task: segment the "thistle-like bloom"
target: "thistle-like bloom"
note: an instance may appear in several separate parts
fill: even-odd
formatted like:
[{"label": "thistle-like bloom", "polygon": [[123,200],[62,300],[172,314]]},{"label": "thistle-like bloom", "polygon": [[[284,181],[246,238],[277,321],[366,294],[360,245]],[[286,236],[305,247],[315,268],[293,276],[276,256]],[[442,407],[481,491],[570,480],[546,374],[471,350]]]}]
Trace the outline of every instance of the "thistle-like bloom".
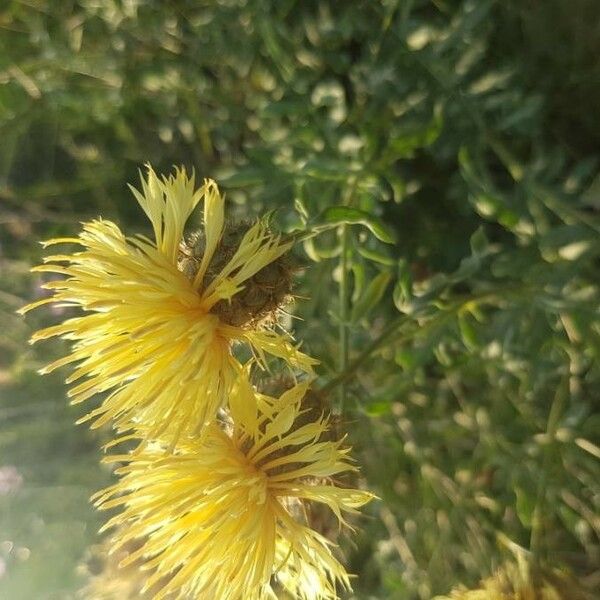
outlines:
[{"label": "thistle-like bloom", "polygon": [[[289,269],[282,261],[291,244],[270,233],[265,221],[236,227],[225,224],[224,201],[214,181],[206,180],[201,188],[195,189],[193,175],[189,178],[183,169],[168,177],[158,178],[150,166],[141,191],[130,188],[153,226],[154,241],[139,235],[127,238],[111,221],[97,220],[84,224],[80,237],[49,240],[44,245],[74,243],[84,247],[80,252],[50,256],[33,270],[64,275],[64,280],[47,282],[44,287],[54,292],[52,296],[26,306],[22,313],[45,303],[81,308],[86,313],[35,333],[31,342],[57,336],[74,341],[72,353],[44,368],[43,373],[71,363],[79,363],[67,382],[78,382],[68,392],[74,404],[98,394],[106,395],[102,404],[81,420],[92,419],[95,427],[112,420],[119,431],[135,428],[142,422],[150,438],[163,435],[167,428],[173,441],[182,434],[194,435],[213,419],[242,368],[231,352],[235,341],[247,344],[258,362],[264,362],[267,353],[281,358],[294,367],[309,372],[314,361],[294,347],[288,338],[275,332],[264,317],[275,310],[285,292],[278,288],[283,280],[289,283]],[[189,246],[184,239],[185,223],[200,200],[204,203],[203,229]]]},{"label": "thistle-like bloom", "polygon": [[507,563],[490,577],[482,581],[479,588],[470,590],[463,588],[454,589],[449,596],[438,597],[434,600],[591,600],[596,597],[591,591],[585,589],[571,576],[567,573],[559,570],[530,566],[523,557],[518,563]]},{"label": "thistle-like bloom", "polygon": [[[333,543],[310,527],[306,510],[313,501],[328,506],[341,524],[345,523],[343,513],[353,513],[373,497],[368,492],[336,486],[332,478],[342,473],[355,470],[341,441],[325,440],[329,421],[322,416],[306,423],[300,402],[307,388],[306,384],[299,384],[276,399],[258,394],[241,378],[232,393],[240,398],[232,407],[260,406],[254,415],[233,412],[231,422],[225,426],[217,422],[208,426],[202,440],[181,440],[172,454],[165,454],[162,447],[148,445],[138,452],[114,458],[126,463],[116,471],[122,477],[115,485],[97,495],[95,504],[104,509],[120,507],[123,511],[108,522],[106,528],[115,527],[119,541],[114,549],[141,540],[142,546],[122,562],[123,566],[142,559],[149,574],[147,587],[166,582],[154,597],[158,600],[169,597],[217,598],[221,600],[259,600],[275,598],[274,589],[281,585],[295,598],[306,600],[332,600],[336,598],[336,585],[349,588],[349,577],[342,565],[332,554]],[[255,394],[254,403],[246,397]]]}]

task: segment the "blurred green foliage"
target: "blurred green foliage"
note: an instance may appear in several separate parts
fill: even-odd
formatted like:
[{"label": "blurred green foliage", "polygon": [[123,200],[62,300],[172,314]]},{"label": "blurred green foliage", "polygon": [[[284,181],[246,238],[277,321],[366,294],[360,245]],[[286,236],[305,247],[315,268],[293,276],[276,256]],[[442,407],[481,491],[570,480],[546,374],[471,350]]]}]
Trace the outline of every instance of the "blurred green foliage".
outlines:
[{"label": "blurred green foliage", "polygon": [[84,499],[108,478],[96,465],[98,439],[70,424],[75,418],[56,379],[41,384],[33,372],[60,348],[25,349],[30,329],[60,316],[37,315],[25,325],[13,310],[42,291],[26,272],[41,257],[35,240],[77,231],[79,221],[101,214],[136,230],[148,227],[126,188],[146,160],[164,172],[180,162],[220,181],[239,219],[273,209],[283,230],[304,232],[300,255],[306,266],[298,285],[296,336],[321,362],[319,386],[345,421],[369,486],[383,498],[365,519],[356,545],[346,544],[358,598],[428,599],[460,582],[471,585],[504,559],[515,543],[599,586],[599,424],[600,126],[599,7],[596,1],[388,0],[347,2],[280,0],[155,0],[8,0],[0,6],[0,181],[2,338],[0,342],[0,466],[15,466],[23,480],[0,497],[0,598],[67,598],[79,584],[74,570],[99,523]]}]

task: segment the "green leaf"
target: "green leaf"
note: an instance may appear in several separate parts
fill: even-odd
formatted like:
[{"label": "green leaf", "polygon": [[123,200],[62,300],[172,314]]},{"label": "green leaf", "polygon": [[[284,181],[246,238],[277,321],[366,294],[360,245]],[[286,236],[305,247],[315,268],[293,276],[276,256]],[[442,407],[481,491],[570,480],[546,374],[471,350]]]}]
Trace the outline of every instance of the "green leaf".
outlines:
[{"label": "green leaf", "polygon": [[417,150],[429,146],[435,142],[441,133],[443,123],[442,112],[437,106],[430,121],[426,123],[419,122],[412,125],[406,126],[396,133],[389,143],[386,154],[388,159],[391,157],[396,158],[412,158]]},{"label": "green leaf", "polygon": [[406,312],[407,304],[412,299],[412,276],[408,262],[404,259],[400,259],[398,263],[398,270],[397,281],[393,291],[393,300],[396,307],[400,312]]},{"label": "green leaf", "polygon": [[393,231],[389,228],[377,217],[365,211],[356,208],[343,206],[334,206],[326,209],[317,217],[313,227],[316,230],[326,230],[344,224],[360,224],[365,226],[380,240],[386,243],[392,244],[395,242]]},{"label": "green leaf", "polygon": [[364,288],[365,280],[365,265],[361,262],[353,262],[352,266],[351,266],[353,274],[354,283],[353,287],[352,302],[355,303],[361,295]]},{"label": "green leaf", "polygon": [[325,181],[344,181],[348,179],[349,174],[346,162],[325,158],[311,159],[305,163],[300,172],[303,175],[307,177]]},{"label": "green leaf", "polygon": [[484,255],[488,249],[489,243],[484,231],[483,227],[479,227],[471,237],[470,242],[471,250],[473,255]]},{"label": "green leaf", "polygon": [[557,507],[557,513],[567,529],[568,530],[577,536],[578,525],[579,526],[581,522],[581,517],[573,510],[563,503],[559,503]]},{"label": "green leaf", "polygon": [[515,488],[516,498],[516,509],[520,522],[526,527],[531,527],[535,508],[535,497],[527,492],[523,488],[517,487]]},{"label": "green leaf", "polygon": [[479,342],[476,330],[471,321],[468,314],[464,311],[458,314],[458,324],[463,342],[468,350],[473,351],[479,347]]},{"label": "green leaf", "polygon": [[387,266],[394,266],[395,262],[394,258],[391,257],[379,252],[360,246],[358,248],[358,253],[365,258],[374,262]]},{"label": "green leaf", "polygon": [[394,361],[401,367],[405,370],[408,371],[412,370],[420,364],[422,357],[422,353],[412,348],[408,349],[402,348],[397,350],[394,357]]},{"label": "green leaf", "polygon": [[377,275],[368,285],[352,308],[351,321],[356,322],[367,315],[378,303],[381,300],[391,278],[390,272],[384,272]]},{"label": "green leaf", "polygon": [[331,247],[317,246],[314,239],[311,238],[304,240],[303,245],[305,251],[311,260],[318,262],[323,259],[328,259],[333,258],[339,255],[341,251],[341,248],[339,244],[335,244]]},{"label": "green leaf", "polygon": [[391,413],[391,407],[389,402],[384,401],[380,401],[369,404],[365,408],[365,413],[369,416],[376,417],[385,415]]},{"label": "green leaf", "polygon": [[261,184],[269,180],[269,174],[262,168],[249,167],[235,171],[237,172],[224,173],[219,176],[219,184],[225,187],[234,188],[243,188]]},{"label": "green leaf", "polygon": [[308,212],[305,204],[302,199],[298,198],[294,198],[294,207],[296,211],[299,215],[302,221],[305,225],[309,218]]},{"label": "green leaf", "polygon": [[474,275],[480,267],[482,262],[478,253],[473,255],[467,256],[460,261],[459,268],[449,276],[452,283],[457,283],[465,280]]},{"label": "green leaf", "polygon": [[393,199],[395,203],[400,203],[404,198],[406,194],[406,181],[395,173],[390,173],[385,176],[393,192]]},{"label": "green leaf", "polygon": [[479,215],[488,220],[496,221],[508,230],[513,230],[519,222],[519,216],[513,210],[509,208],[505,201],[497,194],[488,193],[481,192],[481,193],[470,195],[469,200],[474,206]]}]

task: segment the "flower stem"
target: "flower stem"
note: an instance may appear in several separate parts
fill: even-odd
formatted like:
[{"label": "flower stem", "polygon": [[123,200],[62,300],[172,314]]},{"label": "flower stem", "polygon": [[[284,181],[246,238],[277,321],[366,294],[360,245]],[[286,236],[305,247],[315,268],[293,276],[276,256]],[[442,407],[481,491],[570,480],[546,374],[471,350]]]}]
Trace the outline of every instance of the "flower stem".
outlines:
[{"label": "flower stem", "polygon": [[[339,229],[341,238],[341,253],[339,265],[340,273],[338,296],[339,304],[339,343],[338,372],[341,374],[347,371],[349,359],[349,334],[348,330],[349,308],[348,288],[349,286],[348,275],[350,244],[350,232],[348,224],[341,224]],[[358,183],[358,177],[355,176],[349,180],[342,202],[343,206],[351,206],[354,198]],[[340,415],[343,413],[347,394],[346,379],[340,381],[339,396],[337,411]]]},{"label": "flower stem", "polygon": [[[339,347],[338,370],[340,374],[345,373],[348,367],[349,353],[348,328],[348,278],[347,274],[348,266],[348,225],[342,225],[340,229],[341,233],[341,254],[339,267],[340,269],[339,294]],[[343,413],[346,397],[346,380],[340,381],[338,410],[339,414]]]},{"label": "flower stem", "polygon": [[[398,345],[409,341],[418,335],[424,335],[455,317],[458,312],[468,305],[477,304],[494,304],[508,301],[512,295],[517,296],[526,291],[536,291],[529,286],[508,286],[506,287],[472,294],[449,301],[447,306],[436,315],[428,320],[421,320],[410,314],[404,314],[390,323],[379,336],[372,340],[358,356],[351,363],[348,359],[347,348],[344,360],[346,367],[340,370],[337,376],[332,379],[318,391],[322,394],[328,394],[339,386],[343,386],[356,375],[363,363],[382,347],[392,340]],[[400,327],[413,323],[414,327],[400,334],[394,339]],[[342,353],[340,349],[340,363],[342,363],[341,357]],[[344,335],[348,334],[345,327]]]},{"label": "flower stem", "polygon": [[339,386],[345,388],[345,383],[356,375],[358,369],[363,363],[367,359],[381,346],[385,344],[401,325],[411,319],[403,317],[393,322],[386,330],[386,331],[372,341],[355,359],[342,370],[340,370],[339,374],[325,385],[318,391],[322,394],[327,394]]},{"label": "flower stem", "polygon": [[548,472],[551,466],[555,444],[556,433],[564,407],[565,401],[568,391],[568,378],[565,378],[559,386],[556,393],[551,406],[548,418],[546,430],[546,445],[543,458],[542,469],[538,483],[537,490],[536,504],[533,512],[529,548],[532,554],[533,560],[539,560],[542,547],[542,542],[544,526],[543,517],[544,507],[546,500],[546,486],[548,478]]}]

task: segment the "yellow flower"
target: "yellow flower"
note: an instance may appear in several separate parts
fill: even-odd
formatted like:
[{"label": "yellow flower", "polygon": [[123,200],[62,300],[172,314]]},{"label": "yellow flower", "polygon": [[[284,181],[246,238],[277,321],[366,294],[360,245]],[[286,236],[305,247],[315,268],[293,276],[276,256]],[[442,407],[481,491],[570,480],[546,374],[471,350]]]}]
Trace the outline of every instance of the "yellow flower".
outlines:
[{"label": "yellow flower", "polygon": [[248,395],[252,394],[259,408],[252,418],[236,411],[228,424],[212,423],[201,440],[182,440],[170,455],[159,445],[148,445],[136,453],[111,458],[126,463],[116,471],[122,477],[115,485],[97,495],[95,503],[103,509],[122,507],[122,512],[110,520],[104,528],[116,527],[119,541],[114,550],[135,540],[143,540],[142,546],[123,561],[123,567],[142,558],[150,574],[146,583],[148,587],[165,580],[164,586],[154,597],[159,600],[173,593],[196,598],[213,598],[221,600],[259,600],[275,598],[273,586],[282,586],[295,598],[306,600],[331,600],[337,598],[336,585],[349,588],[349,576],[332,553],[332,543],[307,523],[306,503],[323,503],[344,523],[343,512],[351,513],[374,497],[366,491],[337,487],[332,478],[342,473],[355,470],[347,456],[349,449],[324,437],[329,422],[322,416],[307,424],[302,418],[301,399],[307,388],[307,383],[298,384],[276,399],[257,393],[241,378],[232,391],[240,399],[231,406],[249,406]]},{"label": "yellow flower", "polygon": [[[43,245],[74,243],[84,247],[81,252],[51,256],[33,270],[65,275],[64,279],[44,284],[54,295],[24,307],[21,313],[47,303],[81,308],[86,313],[35,333],[31,342],[57,336],[74,341],[72,353],[41,370],[47,372],[73,362],[79,363],[67,383],[78,382],[68,393],[74,404],[96,395],[108,393],[101,405],[81,420],[93,419],[93,427],[113,420],[118,430],[126,430],[143,423],[150,438],[169,431],[174,441],[182,433],[194,435],[213,419],[242,367],[231,352],[234,342],[247,343],[257,361],[265,363],[266,353],[282,358],[292,366],[309,372],[314,361],[293,346],[288,338],[278,334],[262,319],[276,301],[271,294],[262,299],[255,320],[249,308],[241,319],[231,317],[230,304],[260,284],[264,291],[279,271],[270,272],[292,244],[270,233],[264,220],[231,235],[236,247],[228,248],[227,261],[222,261],[221,242],[227,227],[224,216],[224,200],[214,182],[206,179],[203,186],[194,190],[194,176],[188,177],[183,168],[160,180],[149,166],[147,181],[142,180],[142,192],[130,188],[154,227],[154,241],[142,236],[126,237],[113,222],[98,219],[85,224],[78,238],[53,239]],[[191,259],[185,255],[184,226],[199,201],[204,200],[204,227]]]},{"label": "yellow flower", "polygon": [[470,590],[463,587],[453,590],[449,596],[438,597],[434,600],[592,600],[595,596],[590,590],[586,590],[568,573],[560,570],[529,565],[525,557],[519,557],[518,563],[507,563],[490,577],[482,581],[479,588]]}]

